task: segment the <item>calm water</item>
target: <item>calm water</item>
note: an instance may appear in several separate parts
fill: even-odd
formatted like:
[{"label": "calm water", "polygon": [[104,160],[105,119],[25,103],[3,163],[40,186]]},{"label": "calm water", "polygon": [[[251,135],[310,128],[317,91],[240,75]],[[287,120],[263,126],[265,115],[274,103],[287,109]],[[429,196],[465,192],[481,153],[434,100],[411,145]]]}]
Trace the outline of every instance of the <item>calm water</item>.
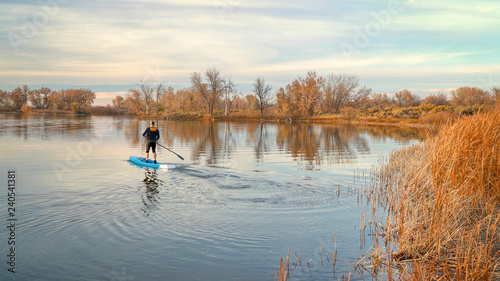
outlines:
[{"label": "calm water", "polygon": [[[124,117],[43,116],[39,115],[0,114],[0,227],[0,280],[273,280],[280,261],[291,249],[293,263],[296,252],[302,263],[291,270],[291,280],[331,280],[353,271],[355,262],[370,248],[370,235],[365,245],[360,242],[359,224],[361,211],[370,209],[359,198],[358,191],[364,183],[354,179],[354,173],[377,164],[379,158],[398,148],[421,141],[419,132],[410,128],[360,127],[328,124],[232,123],[201,121],[159,121],[161,142],[184,157],[185,162],[163,149],[159,149],[158,160],[180,164],[178,170],[149,170],[132,165],[127,159],[131,155],[142,155],[145,144],[141,136],[148,122]],[[7,173],[10,169],[16,171],[16,274],[8,272],[7,256],[9,252],[8,237]],[[334,273],[331,258],[334,247],[333,234],[337,234],[338,258]],[[323,242],[322,257],[318,253]],[[353,280],[361,279],[358,273]]]}]

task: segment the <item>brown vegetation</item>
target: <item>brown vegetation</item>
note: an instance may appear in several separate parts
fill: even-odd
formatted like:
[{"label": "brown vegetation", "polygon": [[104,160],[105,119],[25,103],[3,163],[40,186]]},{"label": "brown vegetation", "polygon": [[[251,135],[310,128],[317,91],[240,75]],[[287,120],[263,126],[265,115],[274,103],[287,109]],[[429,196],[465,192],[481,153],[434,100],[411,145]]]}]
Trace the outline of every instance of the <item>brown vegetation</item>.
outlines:
[{"label": "brown vegetation", "polygon": [[28,86],[24,85],[23,87],[17,87],[11,92],[0,90],[0,107],[2,110],[11,111],[21,110],[23,112],[28,112],[32,111],[37,112],[41,110],[47,110],[52,112],[63,111],[68,111],[76,113],[89,113],[95,98],[95,93],[88,89],[64,89],[57,91],[52,91],[48,88],[44,87],[37,89],[30,90]]},{"label": "brown vegetation", "polygon": [[[377,269],[385,268],[389,280],[399,275],[402,280],[492,280],[499,263],[499,235],[498,231],[500,216],[500,110],[463,118],[441,129],[437,137],[428,139],[424,145],[410,147],[391,154],[390,159],[375,172],[376,185],[372,187],[370,196],[373,200],[375,214],[377,206],[385,206],[386,216],[384,225],[379,227],[383,234],[386,250],[375,247],[371,257],[373,273],[377,273]],[[388,253],[385,257],[385,263],[375,266],[381,259],[374,253]]]},{"label": "brown vegetation", "polygon": [[[271,119],[288,120],[293,119],[331,121],[338,120],[369,122],[443,124],[462,115],[471,115],[492,107],[494,103],[500,101],[500,88],[492,88],[488,91],[472,87],[460,87],[453,91],[450,99],[442,93],[431,95],[422,100],[407,89],[403,89],[394,94],[380,93],[372,93],[371,89],[365,86],[359,87],[359,79],[357,75],[340,74],[323,77],[318,75],[313,71],[308,72],[306,77],[299,77],[284,87],[280,88],[273,94],[270,86],[265,83],[264,77],[257,77],[254,84],[253,93],[244,95],[238,90],[230,78],[223,77],[216,68],[211,68],[202,73],[192,72],[190,87],[176,90],[163,82],[153,85],[142,80],[135,89],[130,89],[125,96],[117,96],[112,101],[112,108],[126,108],[129,113],[140,117],[199,118],[208,113],[215,119]],[[90,89],[69,89],[54,91],[44,87],[32,91],[25,85],[10,92],[0,90],[0,111],[20,110],[23,105],[29,105],[34,112],[42,110],[105,114],[106,111],[112,114],[122,113],[122,109],[116,110],[105,108],[90,109],[96,96]]]}]

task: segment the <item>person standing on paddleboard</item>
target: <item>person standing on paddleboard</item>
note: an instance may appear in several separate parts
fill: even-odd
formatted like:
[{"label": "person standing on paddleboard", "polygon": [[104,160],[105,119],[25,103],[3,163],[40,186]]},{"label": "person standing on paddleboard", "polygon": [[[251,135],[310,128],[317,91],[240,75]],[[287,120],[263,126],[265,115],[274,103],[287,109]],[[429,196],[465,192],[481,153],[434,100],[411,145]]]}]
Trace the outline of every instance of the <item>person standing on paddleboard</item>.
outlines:
[{"label": "person standing on paddleboard", "polygon": [[160,138],[159,130],[155,127],[155,123],[156,122],[152,121],[150,123],[150,127],[145,130],[142,136],[147,138],[146,151],[146,162],[150,161],[149,160],[149,151],[151,147],[153,154],[154,158],[154,162],[156,165],[156,143]]}]

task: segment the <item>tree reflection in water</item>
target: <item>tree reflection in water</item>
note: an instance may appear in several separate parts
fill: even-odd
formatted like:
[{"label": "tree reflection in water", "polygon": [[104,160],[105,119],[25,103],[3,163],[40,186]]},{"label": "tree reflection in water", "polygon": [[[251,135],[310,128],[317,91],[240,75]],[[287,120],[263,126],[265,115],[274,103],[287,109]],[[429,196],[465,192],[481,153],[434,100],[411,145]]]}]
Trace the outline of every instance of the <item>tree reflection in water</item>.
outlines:
[{"label": "tree reflection in water", "polygon": [[[235,153],[249,148],[253,149],[254,160],[261,162],[265,161],[264,155],[274,150],[290,155],[294,161],[312,168],[317,165],[332,164],[344,164],[353,163],[361,155],[370,153],[370,140],[383,142],[387,139],[395,139],[402,144],[406,144],[413,140],[423,140],[427,134],[426,129],[422,129],[407,127],[347,125],[342,124],[286,123],[242,122],[221,122],[205,120],[201,121],[160,121],[158,125],[164,144],[172,147],[180,143],[190,147],[191,155],[191,164],[197,165],[204,164],[210,166],[216,166],[232,158]],[[129,128],[125,131],[132,144],[137,144],[140,131],[137,127],[137,122],[132,121]]]}]

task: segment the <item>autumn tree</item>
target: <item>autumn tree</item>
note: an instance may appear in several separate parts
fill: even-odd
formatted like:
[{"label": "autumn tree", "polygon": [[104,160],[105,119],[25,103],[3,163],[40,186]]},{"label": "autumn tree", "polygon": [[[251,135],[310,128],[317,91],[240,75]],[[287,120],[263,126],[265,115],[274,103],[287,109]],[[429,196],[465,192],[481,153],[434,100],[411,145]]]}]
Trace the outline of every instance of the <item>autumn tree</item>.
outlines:
[{"label": "autumn tree", "polygon": [[302,115],[313,115],[317,106],[318,106],[321,99],[321,87],[323,84],[324,79],[322,77],[318,77],[314,71],[308,72],[308,74],[306,78],[299,77],[290,84],[287,85],[285,90],[291,99],[291,109]]},{"label": "autumn tree", "polygon": [[144,101],[141,96],[143,94],[136,89],[130,89],[127,94],[123,102],[123,106],[127,108],[129,112],[133,113],[138,114],[142,112],[145,106]]},{"label": "autumn tree", "polygon": [[500,101],[500,87],[492,87],[491,90],[491,96],[494,100],[495,102],[499,103]]},{"label": "autumn tree", "polygon": [[248,108],[248,103],[245,97],[242,97],[240,92],[240,95],[236,95],[233,101],[232,102],[232,107],[235,111],[236,110],[240,111],[245,109]]},{"label": "autumn tree", "polygon": [[66,91],[66,95],[68,96],[70,104],[71,111],[79,113],[84,113],[89,111],[91,106],[94,102],[95,97],[96,98],[95,94],[92,90],[88,89],[70,89]]},{"label": "autumn tree", "polygon": [[46,109],[50,106],[49,100],[48,98],[51,92],[50,88],[43,87],[39,89],[30,90],[28,93],[28,99],[31,105],[36,109]]},{"label": "autumn tree", "polygon": [[37,91],[39,90],[30,90],[28,94],[28,99],[32,107],[36,109],[41,109],[42,105],[41,106],[42,101],[41,94]]},{"label": "autumn tree", "polygon": [[118,108],[123,106],[124,98],[122,96],[118,95],[112,100],[113,107]]},{"label": "autumn tree", "polygon": [[292,103],[290,95],[282,88],[281,88],[276,92],[277,106],[277,111],[282,114],[289,114],[292,110]]},{"label": "autumn tree", "polygon": [[215,67],[206,71],[205,75],[207,79],[207,83],[204,83],[200,73],[194,72],[191,77],[192,88],[197,92],[204,101],[210,115],[212,115],[215,109],[220,102],[222,94],[224,90],[224,80],[221,76],[219,71]]},{"label": "autumn tree", "polygon": [[183,112],[190,111],[196,111],[201,110],[199,109],[203,107],[203,101],[196,91],[195,91],[191,88],[187,88],[185,89],[177,90],[175,93],[176,98],[179,104],[179,110],[182,110]]},{"label": "autumn tree", "polygon": [[254,95],[249,94],[245,96],[246,106],[245,110],[251,111],[257,109],[256,106],[258,104],[258,100],[257,99]]},{"label": "autumn tree", "polygon": [[372,89],[365,86],[363,86],[355,92],[352,96],[350,101],[350,105],[356,108],[365,107],[369,106],[370,100],[370,96],[372,93]]},{"label": "autumn tree", "polygon": [[396,93],[395,94],[395,98],[396,106],[401,107],[408,107],[417,106],[421,104],[421,101],[419,97],[413,94],[408,90],[407,89],[403,89]]},{"label": "autumn tree", "polygon": [[78,113],[83,113],[88,112],[95,99],[95,94],[92,90],[88,89],[63,89],[61,90],[52,92],[48,98],[50,104],[52,109],[59,110],[65,110],[72,111]]},{"label": "autumn tree", "polygon": [[3,108],[7,108],[11,106],[10,103],[10,94],[9,92],[4,90],[0,90],[0,107]]},{"label": "autumn tree", "polygon": [[334,113],[339,113],[341,108],[350,98],[355,88],[357,88],[359,83],[359,77],[355,75],[343,74],[333,75],[332,73],[328,78],[323,85],[323,103],[324,111]]},{"label": "autumn tree", "polygon": [[483,90],[475,87],[461,87],[456,89],[451,92],[452,97],[451,98],[451,103],[456,106],[484,105],[491,104],[494,102],[489,92]]},{"label": "autumn tree", "polygon": [[422,102],[422,104],[432,104],[437,106],[444,105],[448,105],[449,103],[446,95],[442,93],[437,93],[439,94],[431,95],[427,96]]},{"label": "autumn tree", "polygon": [[16,87],[10,94],[10,95],[9,99],[11,103],[11,106],[15,109],[20,109],[24,103],[23,89],[19,88],[21,87]]},{"label": "autumn tree", "polygon": [[254,83],[254,88],[253,90],[255,94],[256,100],[256,107],[260,110],[261,118],[263,118],[264,114],[264,113],[271,105],[272,98],[271,96],[271,92],[272,88],[271,85],[266,85],[264,77],[257,77]]},{"label": "autumn tree", "polygon": [[372,104],[371,107],[377,107],[381,108],[388,107],[394,104],[394,99],[389,97],[388,95],[384,93],[384,94],[379,93],[375,93],[371,95]]},{"label": "autumn tree", "polygon": [[161,107],[165,112],[170,113],[179,110],[179,102],[176,95],[174,89],[171,87],[166,88],[168,89],[164,89],[162,95],[161,93],[161,98],[160,103]]}]

